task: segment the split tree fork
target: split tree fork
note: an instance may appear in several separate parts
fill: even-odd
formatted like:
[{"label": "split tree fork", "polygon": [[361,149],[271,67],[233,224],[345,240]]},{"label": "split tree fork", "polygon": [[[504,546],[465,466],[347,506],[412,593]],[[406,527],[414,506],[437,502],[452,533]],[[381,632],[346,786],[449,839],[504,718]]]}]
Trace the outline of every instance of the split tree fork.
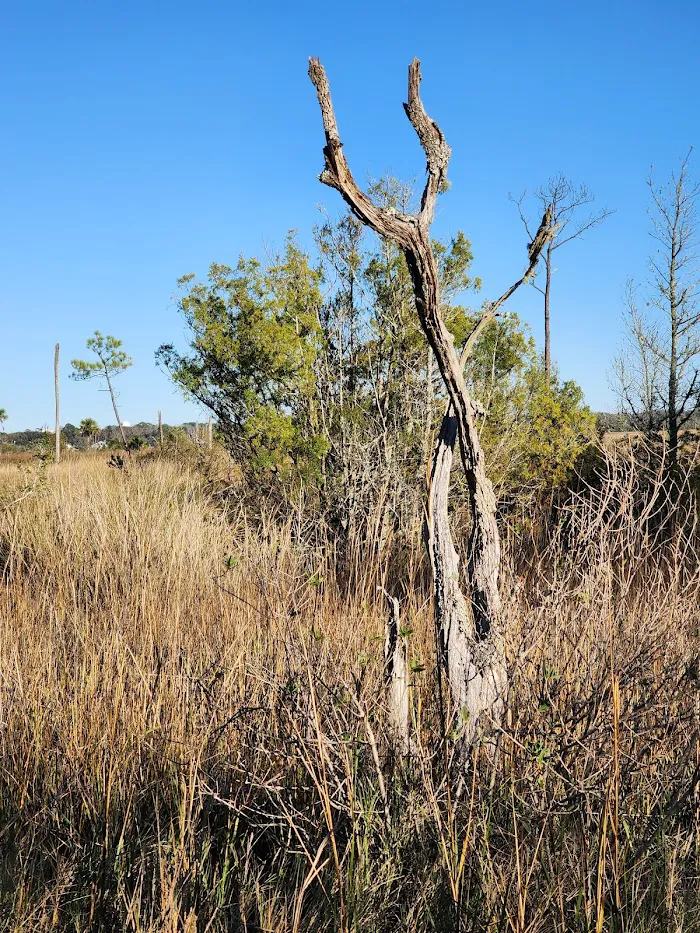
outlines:
[{"label": "split tree fork", "polygon": [[[472,521],[467,572],[472,613],[469,627],[454,624],[456,614],[450,610],[455,586],[467,610],[458,582],[445,572],[450,563],[445,554],[435,556],[438,549],[448,546],[443,536],[435,536],[437,512],[446,519],[448,498],[429,496],[427,541],[433,571],[437,627],[442,632],[447,628],[447,638],[441,640],[450,655],[443,660],[448,670],[454,704],[458,710],[466,707],[471,731],[483,712],[496,713],[504,682],[505,662],[500,640],[498,579],[500,564],[500,543],[496,517],[496,501],[491,483],[486,474],[485,459],[476,422],[477,408],[469,396],[460,359],[440,310],[438,266],[431,242],[430,231],[437,195],[443,190],[451,151],[439,126],[426,115],[419,93],[421,77],[419,60],[414,59],[408,70],[408,102],[403,106],[426,155],[428,176],[417,215],[375,205],[356,183],[346,161],[339,135],[326,73],[319,60],[311,58],[308,72],[317,92],[325,133],[325,166],[319,180],[338,191],[356,216],[379,235],[394,240],[403,251],[411,277],[420,323],[436,359],[449,399],[469,491]],[[547,210],[537,233],[529,247],[530,271],[534,268],[544,245],[551,236],[551,211]],[[483,663],[472,686],[460,675]],[[467,344],[467,355],[486,323],[486,319]],[[500,299],[499,305],[523,282],[523,278]],[[483,684],[490,698],[482,705]],[[474,651],[478,641],[490,649]],[[485,315],[490,320],[497,312],[497,307]]]}]

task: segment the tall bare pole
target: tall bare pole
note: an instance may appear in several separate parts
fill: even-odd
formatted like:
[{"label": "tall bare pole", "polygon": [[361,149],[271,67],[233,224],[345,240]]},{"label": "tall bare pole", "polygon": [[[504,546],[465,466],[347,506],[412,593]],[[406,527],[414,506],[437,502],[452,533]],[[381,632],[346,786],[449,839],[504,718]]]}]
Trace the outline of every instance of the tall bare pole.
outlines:
[{"label": "tall bare pole", "polygon": [[208,425],[207,442],[208,448],[210,451],[213,447],[213,425],[211,415],[208,420]]},{"label": "tall bare pole", "polygon": [[55,346],[54,367],[55,397],[55,460],[56,464],[60,464],[60,449],[61,445],[60,424],[59,384],[59,345],[57,342]]},{"label": "tall bare pole", "polygon": [[163,447],[163,431],[162,412],[160,409],[158,412],[159,439],[161,448]]}]

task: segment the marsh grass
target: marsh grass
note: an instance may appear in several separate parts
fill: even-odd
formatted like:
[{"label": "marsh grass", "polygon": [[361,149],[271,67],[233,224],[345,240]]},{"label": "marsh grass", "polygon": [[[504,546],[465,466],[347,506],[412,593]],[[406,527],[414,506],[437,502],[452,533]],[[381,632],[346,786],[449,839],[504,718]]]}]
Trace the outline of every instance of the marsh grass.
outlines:
[{"label": "marsh grass", "polygon": [[[435,670],[431,609],[417,533],[394,568],[370,541],[375,568],[349,593],[347,569],[320,534],[310,540],[298,518],[261,513],[249,521],[227,473],[166,457],[137,458],[123,470],[107,468],[104,455],[87,455],[40,469],[0,465],[0,829],[0,930],[263,931],[357,930],[690,931],[700,928],[698,877],[700,853],[698,638],[700,584],[692,506],[670,507],[660,482],[608,454],[599,482],[569,498],[545,539],[514,535],[502,579],[513,685],[504,726],[466,756]],[[412,670],[412,753],[401,761],[386,727],[382,681],[385,604],[375,588],[378,579],[399,597]],[[368,559],[357,541],[342,557],[357,569]]]}]

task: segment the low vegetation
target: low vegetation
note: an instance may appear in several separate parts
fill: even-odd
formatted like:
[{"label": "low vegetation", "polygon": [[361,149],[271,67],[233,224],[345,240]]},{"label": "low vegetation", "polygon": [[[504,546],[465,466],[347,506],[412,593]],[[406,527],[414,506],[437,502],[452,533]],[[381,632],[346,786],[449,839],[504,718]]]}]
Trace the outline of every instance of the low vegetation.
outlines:
[{"label": "low vegetation", "polygon": [[[685,505],[668,506],[658,470],[598,453],[595,482],[569,494],[549,527],[506,535],[502,592],[511,686],[502,730],[460,760],[459,726],[447,728],[449,699],[436,666],[429,580],[417,531],[394,561],[387,559],[396,542],[355,544],[338,559],[332,543],[288,516],[262,511],[253,522],[241,508],[243,479],[226,454],[193,449],[188,456],[140,454],[122,469],[108,469],[105,455],[84,454],[38,471],[2,466],[0,630],[0,928],[6,930],[528,930],[695,930],[699,924],[698,873],[700,853],[698,639],[700,588],[695,527]],[[410,662],[410,742],[406,755],[396,748],[387,721],[383,646],[388,606],[376,583],[400,596],[401,632]],[[371,560],[375,574],[347,589],[348,565],[366,567]]]}]

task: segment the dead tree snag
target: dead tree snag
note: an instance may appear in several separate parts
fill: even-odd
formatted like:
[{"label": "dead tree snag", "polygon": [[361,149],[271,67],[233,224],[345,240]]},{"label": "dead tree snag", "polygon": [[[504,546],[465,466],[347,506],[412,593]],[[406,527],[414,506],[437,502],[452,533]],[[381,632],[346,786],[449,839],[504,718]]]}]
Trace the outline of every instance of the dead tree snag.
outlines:
[{"label": "dead tree snag", "polygon": [[[480,630],[476,613],[470,614],[460,583],[459,558],[453,541],[448,512],[450,479],[458,424],[451,402],[444,416],[434,452],[428,487],[428,500],[424,531],[434,579],[436,611],[436,637],[440,662],[446,673],[455,710],[464,711],[463,735],[467,741],[472,739],[483,714],[498,722],[507,683],[504,647],[501,632],[496,619],[488,631]],[[533,275],[542,250],[551,234],[552,220],[549,208],[544,215],[536,236],[529,246],[528,266],[523,275],[496,301],[489,306],[470,333],[461,354],[461,367],[465,365],[481,334],[498,316],[500,308],[515,291]],[[467,579],[472,580],[474,552],[472,543],[467,570]],[[472,400],[474,417],[484,413],[480,405]]]},{"label": "dead tree snag", "polygon": [[[497,632],[500,607],[498,584],[500,545],[493,488],[486,474],[484,453],[480,443],[474,406],[469,396],[461,363],[440,310],[438,265],[431,245],[430,230],[437,196],[444,186],[451,151],[439,126],[426,113],[419,94],[421,76],[419,60],[414,59],[408,71],[408,100],[403,107],[417,134],[427,160],[427,178],[418,213],[414,215],[378,206],[358,187],[347,163],[340,139],[326,72],[318,59],[310,59],[309,74],[317,92],[325,133],[325,166],[319,180],[338,191],[357,217],[381,236],[394,240],[404,253],[411,276],[420,323],[437,361],[449,398],[468,486],[473,520],[467,569],[474,631],[481,642],[488,640],[498,650]],[[447,560],[444,566],[445,575],[433,560],[436,611],[439,629],[443,624],[443,613],[458,591],[465,608],[459,612],[466,619],[466,602]],[[448,645],[456,656],[468,658],[473,655],[474,638],[465,641],[455,629],[454,635],[460,647]],[[466,691],[452,686],[454,704],[461,710]],[[499,667],[504,670],[501,657]]]}]

